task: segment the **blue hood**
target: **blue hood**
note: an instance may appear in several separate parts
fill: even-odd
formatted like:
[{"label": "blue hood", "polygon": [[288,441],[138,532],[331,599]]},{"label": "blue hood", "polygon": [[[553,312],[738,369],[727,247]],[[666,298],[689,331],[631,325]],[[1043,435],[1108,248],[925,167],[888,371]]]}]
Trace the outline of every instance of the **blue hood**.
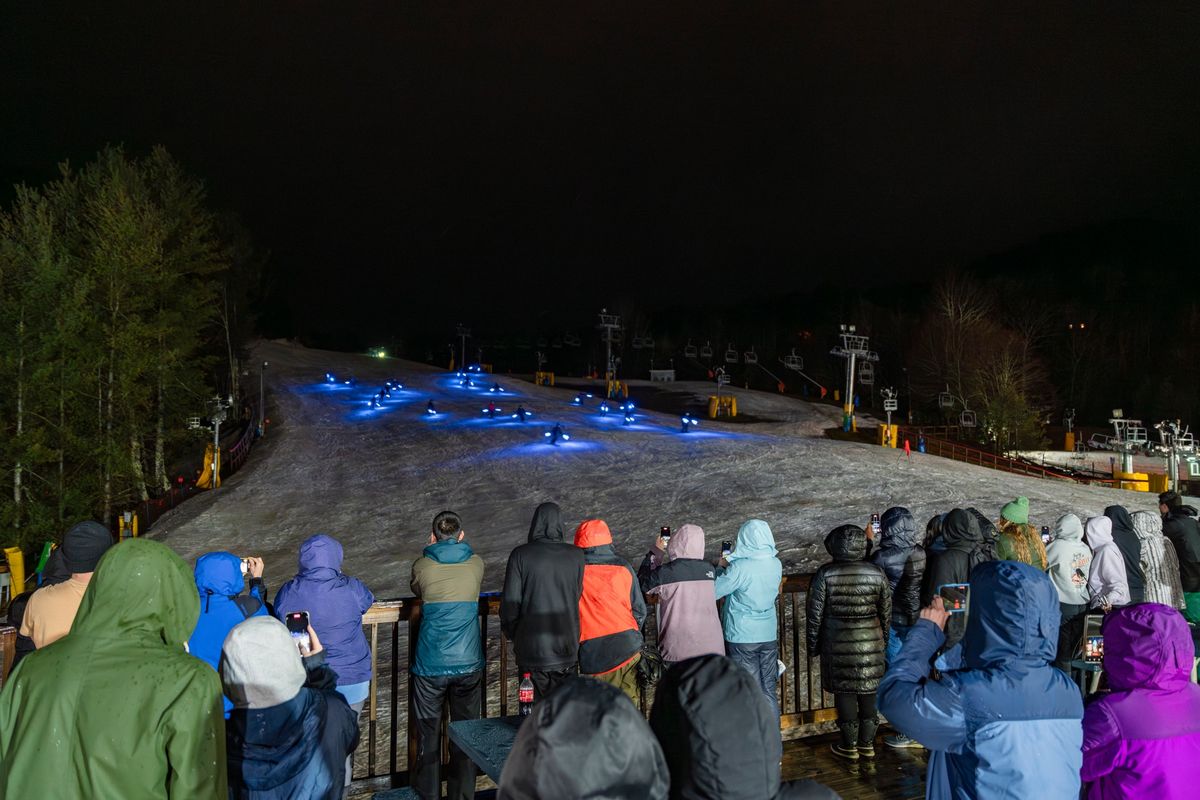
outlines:
[{"label": "blue hood", "polygon": [[970,609],[963,645],[964,663],[970,669],[983,669],[1003,666],[1009,670],[1017,665],[1044,666],[1055,658],[1060,619],[1059,596],[1046,574],[1029,565],[1012,561],[990,561],[977,566],[970,574]]},{"label": "blue hood", "polygon": [[343,548],[337,540],[325,534],[318,534],[307,539],[301,546],[299,556],[299,569],[303,571],[325,567],[339,572],[343,561]]},{"label": "blue hood", "polygon": [[460,542],[451,539],[428,545],[423,551],[423,556],[442,564],[455,564],[467,561],[473,554],[471,547],[464,541]]},{"label": "blue hood", "polygon": [[733,558],[756,559],[763,559],[776,557],[777,551],[772,533],[767,523],[761,520],[753,519],[744,523],[738,531],[735,550],[732,554]]},{"label": "blue hood", "polygon": [[203,555],[197,560],[194,570],[194,578],[201,597],[209,593],[229,597],[238,595],[245,589],[245,579],[241,572],[241,559],[230,552],[221,551]]}]

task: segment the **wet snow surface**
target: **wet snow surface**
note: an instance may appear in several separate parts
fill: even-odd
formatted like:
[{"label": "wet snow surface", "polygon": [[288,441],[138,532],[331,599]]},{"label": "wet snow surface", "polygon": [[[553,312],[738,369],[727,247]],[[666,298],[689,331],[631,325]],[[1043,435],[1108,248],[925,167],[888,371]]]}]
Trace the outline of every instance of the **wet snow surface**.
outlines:
[{"label": "wet snow surface", "polygon": [[[787,571],[809,570],[828,558],[821,542],[828,531],[841,523],[865,524],[870,514],[898,504],[910,507],[922,527],[930,514],[973,504],[992,516],[1017,493],[1029,496],[1034,524],[1050,524],[1065,511],[1092,516],[1114,502],[1136,510],[1156,507],[1149,495],[1015,476],[930,456],[826,439],[821,432],[840,421],[837,408],[763,392],[736,390],[739,410],[766,421],[753,424],[720,424],[703,419],[698,432],[679,434],[679,416],[639,411],[636,425],[625,427],[617,410],[602,419],[591,400],[583,408],[570,405],[573,393],[500,377],[502,419],[486,420],[480,411],[493,396],[484,388],[464,389],[452,374],[414,363],[313,350],[267,341],[255,348],[255,358],[268,361],[270,431],[243,469],[216,492],[196,497],[160,520],[150,535],[170,545],[191,563],[203,552],[221,549],[264,558],[271,591],[294,573],[299,543],[314,533],[330,533],[345,545],[345,572],[361,577],[380,598],[408,595],[409,567],[427,542],[431,520],[438,511],[452,508],[462,516],[472,547],[488,562],[484,590],[500,589],[507,553],[526,539],[531,511],[544,500],[559,502],[570,529],[588,517],[607,520],[618,550],[637,565],[661,525],[699,524],[705,531],[710,556],[746,519],[758,517],[771,524]],[[366,400],[390,377],[407,384],[378,410],[368,410]],[[555,422],[562,423],[572,440],[551,448],[542,435]],[[713,388],[707,383],[676,383],[673,391],[693,391],[699,405]],[[523,424],[507,417],[520,402],[536,416]],[[325,372],[359,380],[355,387],[325,383]],[[423,413],[430,398],[440,413],[431,419]]]}]

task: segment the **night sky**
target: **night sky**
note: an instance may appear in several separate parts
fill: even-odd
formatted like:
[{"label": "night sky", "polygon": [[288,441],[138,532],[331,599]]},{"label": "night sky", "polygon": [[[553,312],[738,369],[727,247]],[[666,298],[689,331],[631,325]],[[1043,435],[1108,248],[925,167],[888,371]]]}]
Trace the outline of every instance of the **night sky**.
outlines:
[{"label": "night sky", "polygon": [[13,182],[46,180],[59,159],[85,160],[108,141],[139,151],[159,142],[207,182],[214,205],[234,210],[272,258],[264,325],[270,333],[375,336],[395,325],[516,320],[549,305],[576,313],[629,296],[648,306],[760,298],[844,279],[871,286],[912,279],[1030,242],[1046,234],[1133,218],[1195,224],[1200,205],[1200,13],[1196,5],[1065,3],[985,4],[725,3],[492,3],[414,2],[61,3],[5,2],[1,14],[0,175],[5,203]]}]

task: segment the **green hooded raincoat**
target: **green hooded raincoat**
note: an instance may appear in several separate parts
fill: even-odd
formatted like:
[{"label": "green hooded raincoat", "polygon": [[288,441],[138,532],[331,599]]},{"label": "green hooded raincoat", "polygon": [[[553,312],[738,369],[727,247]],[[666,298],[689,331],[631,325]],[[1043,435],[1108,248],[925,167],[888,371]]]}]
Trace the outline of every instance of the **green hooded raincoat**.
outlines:
[{"label": "green hooded raincoat", "polygon": [[0,798],[187,798],[194,800],[226,798],[227,792],[221,685],[215,670],[183,649],[199,616],[199,600],[192,575],[186,564],[165,545],[137,538],[112,548],[101,560],[88,587],[69,635],[22,660],[0,695]]}]

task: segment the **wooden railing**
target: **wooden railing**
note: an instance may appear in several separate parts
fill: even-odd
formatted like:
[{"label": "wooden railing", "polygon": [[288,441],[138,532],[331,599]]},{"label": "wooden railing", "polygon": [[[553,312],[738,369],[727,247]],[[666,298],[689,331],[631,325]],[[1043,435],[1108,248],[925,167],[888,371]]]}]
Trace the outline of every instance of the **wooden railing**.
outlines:
[{"label": "wooden railing", "polygon": [[4,685],[11,670],[16,651],[16,640],[18,632],[16,628],[8,625],[0,625],[0,689]]},{"label": "wooden railing", "polygon": [[[410,724],[411,684],[409,677],[409,655],[415,648],[421,621],[421,600],[413,598],[378,602],[364,615],[363,621],[371,651],[372,677],[362,725],[362,738],[355,758],[353,774],[356,785],[374,789],[407,785],[416,757],[416,729]],[[805,605],[811,574],[785,576],[776,602],[779,626],[779,657],[788,667],[779,682],[781,729],[789,736],[803,727],[836,719],[831,696],[821,691],[817,661],[808,657],[805,638]],[[515,712],[518,676],[510,644],[499,627],[499,594],[489,593],[479,598],[479,621],[486,659],[480,709],[481,716],[504,716]],[[645,629],[648,642],[657,641],[657,615],[650,612]],[[642,691],[641,709],[648,714],[654,691]],[[648,606],[653,613],[658,596],[647,596]],[[443,729],[443,761],[448,753]]]},{"label": "wooden railing", "polygon": [[1112,484],[1111,479],[1102,476],[1072,475],[1064,470],[1045,467],[1022,460],[994,453],[976,446],[941,438],[931,435],[924,429],[902,427],[900,434],[901,440],[907,436],[915,448],[918,430],[925,434],[925,452],[928,454],[1011,473],[1078,483],[1099,484]]}]

